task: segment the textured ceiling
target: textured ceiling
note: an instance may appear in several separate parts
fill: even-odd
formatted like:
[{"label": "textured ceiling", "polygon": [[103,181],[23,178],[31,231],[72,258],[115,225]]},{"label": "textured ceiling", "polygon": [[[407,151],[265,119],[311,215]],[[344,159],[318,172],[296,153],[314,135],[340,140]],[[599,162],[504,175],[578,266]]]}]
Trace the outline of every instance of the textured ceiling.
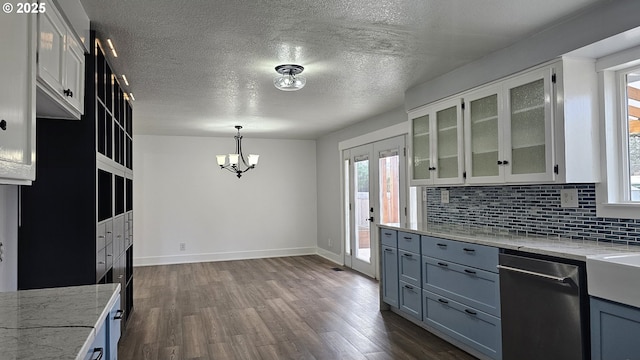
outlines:
[{"label": "textured ceiling", "polygon": [[[243,133],[252,137],[312,139],[402,105],[405,90],[533,34],[602,0],[317,0],[230,0],[206,1],[81,0],[100,38],[112,38],[119,56],[109,60],[119,75],[126,74],[135,97],[135,134],[217,136],[234,134],[236,123],[245,126]],[[295,63],[305,66],[306,88],[296,92],[282,92],[273,87],[274,66],[284,63]]]}]

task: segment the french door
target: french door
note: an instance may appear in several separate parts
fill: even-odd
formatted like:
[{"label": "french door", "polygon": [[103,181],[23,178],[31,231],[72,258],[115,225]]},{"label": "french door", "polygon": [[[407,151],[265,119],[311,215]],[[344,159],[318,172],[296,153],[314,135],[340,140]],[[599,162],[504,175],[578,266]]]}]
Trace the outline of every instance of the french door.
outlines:
[{"label": "french door", "polygon": [[349,149],[343,151],[345,235],[345,257],[344,261],[346,266],[372,277],[378,277],[378,238],[375,223],[385,223],[404,224],[406,221],[405,136],[397,137]]}]

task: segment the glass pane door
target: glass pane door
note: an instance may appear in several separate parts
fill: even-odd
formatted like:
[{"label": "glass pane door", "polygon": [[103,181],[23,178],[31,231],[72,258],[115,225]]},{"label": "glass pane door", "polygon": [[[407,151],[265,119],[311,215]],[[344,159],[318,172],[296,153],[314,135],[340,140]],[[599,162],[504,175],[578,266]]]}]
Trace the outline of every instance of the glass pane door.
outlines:
[{"label": "glass pane door", "polygon": [[430,131],[429,114],[412,119],[412,155],[413,159],[412,164],[412,180],[421,180],[430,179],[431,175],[430,174],[431,162],[430,158],[431,154],[430,145]]},{"label": "glass pane door", "polygon": [[378,161],[379,195],[380,223],[385,224],[400,224],[400,170],[400,157],[397,150],[390,150],[379,153],[380,157]]},{"label": "glass pane door", "polygon": [[437,179],[450,178],[454,178],[458,176],[459,169],[458,164],[458,114],[457,107],[453,106],[443,110],[436,112],[437,132]]},{"label": "glass pane door", "polygon": [[543,173],[547,170],[546,157],[546,132],[545,95],[544,78],[509,89],[510,107],[511,131],[511,174],[522,174]]},{"label": "glass pane door", "polygon": [[371,232],[370,228],[371,220],[369,195],[370,197],[369,180],[369,159],[367,155],[363,155],[355,158],[354,165],[355,174],[353,179],[355,192],[355,205],[354,210],[356,231],[355,234],[355,243],[354,256],[358,259],[370,264],[371,256]]}]

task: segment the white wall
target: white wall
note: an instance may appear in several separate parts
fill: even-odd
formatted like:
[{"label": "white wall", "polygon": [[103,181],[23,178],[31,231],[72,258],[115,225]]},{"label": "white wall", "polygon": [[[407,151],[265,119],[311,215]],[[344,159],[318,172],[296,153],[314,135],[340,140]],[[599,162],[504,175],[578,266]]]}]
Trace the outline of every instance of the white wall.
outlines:
[{"label": "white wall", "polygon": [[[233,174],[217,167],[215,155],[233,152],[235,144],[232,137],[219,138],[137,135],[134,141],[134,264],[141,265],[223,260],[316,253],[317,215],[316,171],[316,143],[312,140],[270,140],[245,137],[243,144],[244,152],[260,154],[259,165],[239,179]],[[186,252],[179,251],[180,242],[186,243]]]},{"label": "white wall", "polygon": [[0,242],[3,244],[2,249],[2,260],[0,263],[0,291],[10,291],[17,290],[17,238],[18,218],[17,220],[18,208],[18,186],[10,185],[0,185]]},{"label": "white wall", "polygon": [[[344,129],[328,134],[317,139],[318,211],[318,229],[317,244],[320,254],[332,259],[337,262],[342,262],[342,255],[341,231],[340,165],[341,167],[338,146],[339,142],[350,139],[403,122],[407,122],[407,115],[402,106],[369,119],[355,124]],[[332,239],[332,247],[328,243],[328,239]]]}]

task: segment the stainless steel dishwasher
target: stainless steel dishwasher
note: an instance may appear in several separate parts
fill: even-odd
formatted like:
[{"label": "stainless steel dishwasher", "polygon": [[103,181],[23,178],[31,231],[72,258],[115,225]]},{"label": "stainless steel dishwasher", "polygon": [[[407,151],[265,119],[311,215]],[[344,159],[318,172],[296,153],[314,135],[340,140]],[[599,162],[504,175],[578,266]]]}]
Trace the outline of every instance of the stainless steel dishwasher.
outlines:
[{"label": "stainless steel dishwasher", "polygon": [[503,360],[571,360],[575,360],[590,359],[589,322],[589,310],[584,263],[541,256],[531,257],[531,255],[515,251],[504,250],[499,256],[499,268],[503,355]]}]

